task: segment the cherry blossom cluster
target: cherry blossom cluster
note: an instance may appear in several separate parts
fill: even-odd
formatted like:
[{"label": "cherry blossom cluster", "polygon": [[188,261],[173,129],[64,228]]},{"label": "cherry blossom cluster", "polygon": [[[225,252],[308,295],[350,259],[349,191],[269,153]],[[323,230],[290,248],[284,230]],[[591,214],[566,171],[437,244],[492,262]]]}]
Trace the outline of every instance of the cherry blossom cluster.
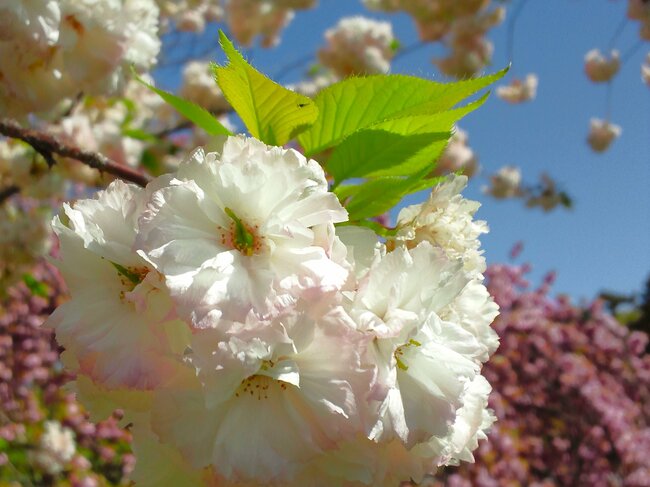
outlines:
[{"label": "cherry blossom cluster", "polygon": [[249,46],[257,36],[261,36],[261,46],[270,47],[276,45],[279,41],[279,35],[282,29],[291,22],[294,16],[294,10],[311,8],[316,4],[316,0],[226,0],[225,12],[229,30],[239,44]]},{"label": "cherry blossom cluster", "polygon": [[491,60],[494,45],[485,37],[488,31],[502,22],[505,16],[505,9],[501,6],[492,8],[490,0],[470,0],[466,1],[446,0],[432,2],[428,0],[362,0],[369,9],[391,12],[404,11],[414,18],[421,40],[428,42],[442,41],[447,45],[450,53],[444,58],[433,61],[445,75],[461,78],[469,77],[481,71]]},{"label": "cherry blossom cluster", "polygon": [[229,105],[214,78],[211,67],[209,62],[201,61],[190,61],[184,66],[182,76],[182,84],[179,90],[179,94],[185,99],[199,105],[209,111],[215,113],[222,113],[232,110]]},{"label": "cherry blossom cluster", "polygon": [[551,273],[539,289],[530,289],[526,276],[529,266],[492,265],[487,271],[488,287],[502,310],[494,325],[501,338],[500,351],[485,365],[484,374],[495,387],[489,402],[498,419],[489,435],[489,441],[481,443],[476,453],[476,463],[446,470],[444,485],[452,487],[488,487],[504,485],[531,485],[544,486],[569,485],[579,487],[642,486],[650,483],[650,459],[646,453],[650,448],[650,357],[646,350],[648,338],[646,333],[631,330],[613,319],[598,301],[580,306],[574,306],[566,296],[552,297],[549,292],[553,278]]},{"label": "cherry blossom cluster", "polygon": [[638,21],[640,25],[639,34],[640,39],[648,41],[650,38],[650,5],[647,0],[629,0],[627,14],[628,18],[632,20]]},{"label": "cherry blossom cluster", "polygon": [[59,173],[50,170],[45,162],[38,159],[33,149],[19,141],[3,138],[0,142],[0,188],[8,188],[13,186],[24,190],[22,194],[33,198],[42,199],[49,198],[56,194],[62,193],[65,188],[64,181]]},{"label": "cherry blossom cluster", "polygon": [[51,246],[49,221],[51,217],[51,213],[43,208],[23,201],[13,201],[0,206],[0,297],[4,295],[8,286],[17,282],[38,257],[47,254]]},{"label": "cherry blossom cluster", "polygon": [[[134,130],[148,129],[150,121],[155,118],[160,121],[170,118],[169,109],[160,97],[135,80],[131,80],[126,84],[123,96],[116,98],[96,97],[76,105],[69,114],[57,123],[50,126],[50,132],[62,140],[89,151],[102,153],[117,163],[135,167],[139,165],[146,144],[144,140],[128,136],[123,129]],[[100,181],[100,174],[91,168],[71,161],[64,161],[63,164],[74,165],[74,170],[69,172],[71,178],[91,185]]]},{"label": "cherry blossom cluster", "polygon": [[318,56],[321,63],[339,77],[344,78],[352,75],[379,74],[387,73],[390,68],[390,63],[395,51],[396,43],[390,23],[377,21],[360,16],[341,19],[335,28],[329,29],[325,32],[326,45],[318,51]]},{"label": "cherry blossom cluster", "polygon": [[490,177],[490,185],[483,188],[484,193],[489,194],[495,198],[502,199],[512,198],[521,196],[523,192],[522,187],[522,176],[520,168],[516,166],[504,166]]},{"label": "cherry blossom cluster", "polygon": [[398,48],[399,44],[392,31],[392,25],[388,22],[378,21],[361,16],[342,18],[335,27],[325,30],[325,45],[318,50],[317,55],[320,62],[317,71],[306,80],[293,84],[286,87],[307,96],[313,97],[321,90],[346,77],[363,75],[382,74],[389,72],[391,62]]},{"label": "cherry blossom cluster", "polygon": [[[159,167],[173,169],[191,149],[205,142],[206,134],[198,127],[187,127],[187,123],[155,93],[136,80],[129,80],[121,97],[92,97],[76,105],[68,114],[56,123],[48,126],[48,131],[63,141],[85,150],[101,153],[117,163],[139,168],[145,155],[152,157]],[[230,107],[209,72],[209,65],[205,62],[194,61],[187,64],[183,72],[183,82],[178,93],[188,100],[197,103],[216,114],[229,111]],[[45,173],[63,175],[66,179],[94,186],[104,185],[111,180],[96,170],[70,159],[61,158],[53,172]],[[21,166],[18,162],[9,168],[19,172],[29,168],[30,164]],[[152,84],[154,80],[143,74],[143,79]],[[219,120],[228,125],[224,114]],[[156,133],[169,134],[156,137]],[[152,172],[156,173],[156,168],[149,167]],[[28,185],[18,184],[22,188]],[[182,131],[178,136],[175,131]]]},{"label": "cherry blossom cluster", "polygon": [[585,73],[590,80],[596,83],[608,82],[617,74],[620,68],[620,55],[617,49],[612,50],[609,58],[607,58],[597,49],[593,49],[586,54],[585,59]]},{"label": "cherry blossom cluster", "polygon": [[93,198],[67,205],[53,224],[60,241],[61,260],[57,263],[72,295],[48,320],[65,352],[61,358],[76,374],[77,397],[97,416],[119,407],[133,427],[133,447],[138,461],[132,478],[141,486],[176,478],[193,485],[277,484],[286,485],[395,485],[403,479],[419,479],[446,464],[472,460],[472,452],[495,418],[486,407],[490,387],[479,371],[499,343],[490,325],[499,310],[482,283],[485,264],[478,237],[488,231],[485,223],[472,218],[480,205],[459,195],[468,178],[455,175],[435,188],[427,202],[401,210],[396,235],[382,243],[369,228],[336,225],[347,221],[347,213],[329,189],[321,166],[292,149],[269,147],[254,139],[234,135],[208,153],[198,148],[173,174],[161,176],[144,189],[116,180]]},{"label": "cherry blossom cluster", "polygon": [[214,22],[219,22],[223,19],[224,11],[221,0],[156,0],[160,10],[161,20],[161,24],[164,30],[168,30],[173,25],[177,31],[198,33],[203,32],[207,23]]},{"label": "cherry blossom cluster", "polygon": [[157,34],[158,24],[158,8],[153,0],[30,0],[26,2],[14,1],[4,2],[0,9],[0,58],[13,60],[3,64],[0,70],[0,111],[7,115],[19,117],[32,112],[44,113],[56,108],[65,100],[82,94],[91,95],[117,92],[123,86],[126,72],[131,64],[140,71],[146,71],[154,64],[160,48],[160,41]]},{"label": "cherry blossom cluster", "polygon": [[477,174],[480,168],[477,155],[468,144],[469,138],[468,133],[457,126],[451,137],[445,150],[437,161],[436,166],[432,175],[441,175],[460,172],[470,178]]},{"label": "cherry blossom cluster", "polygon": [[538,84],[538,77],[534,74],[528,74],[523,80],[519,79],[513,79],[509,85],[499,86],[496,91],[496,95],[503,100],[513,104],[517,104],[533,100],[536,97]]},{"label": "cherry blossom cluster", "polygon": [[587,142],[594,151],[599,152],[603,152],[607,150],[614,140],[621,136],[623,128],[606,120],[592,118],[590,122],[590,130],[587,138]]},{"label": "cherry blossom cluster", "polygon": [[483,192],[497,199],[522,199],[528,208],[534,208],[539,207],[544,211],[548,212],[560,206],[568,208],[572,207],[572,201],[568,194],[560,189],[554,179],[546,173],[542,173],[537,184],[532,185],[523,183],[521,171],[519,167],[515,166],[504,166],[489,177],[489,185],[483,187]]},{"label": "cherry blossom cluster", "polygon": [[0,409],[2,416],[0,423],[0,485],[69,485],[73,487],[83,487],[103,485],[128,485],[121,479],[126,479],[134,464],[134,458],[129,449],[130,433],[118,426],[119,414],[104,416],[101,421],[91,422],[86,411],[75,400],[74,395],[63,387],[72,377],[62,369],[57,345],[51,331],[41,326],[53,309],[65,299],[65,289],[60,277],[53,267],[42,260],[25,271],[29,278],[23,282],[3,288],[5,296],[0,296]]}]

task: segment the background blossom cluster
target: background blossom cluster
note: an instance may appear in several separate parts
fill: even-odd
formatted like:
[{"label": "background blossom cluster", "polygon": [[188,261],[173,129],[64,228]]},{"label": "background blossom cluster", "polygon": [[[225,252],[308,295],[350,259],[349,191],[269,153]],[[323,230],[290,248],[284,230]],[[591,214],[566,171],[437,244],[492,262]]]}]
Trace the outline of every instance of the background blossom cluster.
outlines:
[{"label": "background blossom cluster", "polygon": [[440,484],[457,487],[506,485],[643,486],[650,484],[650,462],[646,453],[650,447],[650,357],[647,353],[648,334],[638,331],[632,331],[608,314],[599,300],[584,306],[574,306],[566,296],[554,298],[549,295],[553,278],[551,273],[539,289],[530,289],[526,277],[528,266],[493,265],[487,270],[488,288],[502,309],[493,326],[501,338],[500,348],[483,370],[494,389],[489,402],[498,419],[489,435],[489,441],[481,443],[476,453],[476,463],[445,471]]},{"label": "background blossom cluster", "polygon": [[52,265],[42,261],[25,272],[25,282],[4,287],[5,295],[0,297],[0,482],[18,481],[25,485],[61,485],[65,482],[74,487],[105,485],[127,485],[127,478],[134,465],[134,458],[130,450],[131,434],[119,426],[120,412],[91,421],[87,412],[77,401],[74,394],[63,387],[74,377],[64,370],[59,357],[60,350],[51,331],[41,325],[53,310],[66,299],[66,290],[58,273]]}]

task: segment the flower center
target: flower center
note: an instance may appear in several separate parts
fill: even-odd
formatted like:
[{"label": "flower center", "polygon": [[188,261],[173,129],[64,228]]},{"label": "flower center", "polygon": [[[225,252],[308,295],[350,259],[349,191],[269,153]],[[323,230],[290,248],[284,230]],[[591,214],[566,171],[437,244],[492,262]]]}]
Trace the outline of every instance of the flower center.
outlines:
[{"label": "flower center", "polygon": [[287,390],[288,384],[284,382],[274,379],[265,375],[256,374],[244,379],[235,393],[235,397],[239,398],[248,395],[254,398],[256,397],[258,401],[269,398],[269,395],[275,392],[281,392]]},{"label": "flower center", "polygon": [[223,246],[235,249],[247,256],[260,253],[263,247],[263,237],[258,234],[259,225],[252,226],[242,221],[230,208],[226,207],[224,210],[227,216],[231,218],[231,222],[228,229],[220,228],[220,239]]},{"label": "flower center", "polygon": [[132,291],[137,285],[141,283],[149,272],[150,269],[145,266],[139,267],[125,267],[111,261],[111,263],[117,271],[120,280],[124,289],[128,292]]},{"label": "flower center", "polygon": [[417,347],[421,346],[421,343],[411,338],[408,343],[400,346],[395,350],[394,354],[395,360],[396,358],[397,367],[404,371],[408,370],[409,366],[405,364],[402,358],[405,352],[406,352],[412,347]]}]

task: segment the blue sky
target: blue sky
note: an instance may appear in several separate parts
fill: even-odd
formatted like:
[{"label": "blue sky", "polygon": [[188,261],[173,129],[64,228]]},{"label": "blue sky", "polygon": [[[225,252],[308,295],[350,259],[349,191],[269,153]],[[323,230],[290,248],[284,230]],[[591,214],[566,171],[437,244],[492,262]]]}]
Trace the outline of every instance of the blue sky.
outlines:
[{"label": "blue sky", "polygon": [[[535,281],[549,270],[558,271],[555,292],[571,294],[576,300],[593,297],[603,289],[623,293],[639,291],[650,274],[650,88],[640,81],[640,64],[650,49],[650,42],[646,42],[633,52],[613,83],[611,120],[623,127],[623,136],[604,154],[594,154],[585,142],[591,117],[604,118],[606,111],[606,87],[589,83],[583,71],[583,59],[586,52],[595,47],[605,50],[624,17],[627,2],[604,0],[539,0],[526,2],[516,23],[513,66],[507,80],[534,72],[540,79],[537,100],[524,105],[511,106],[492,96],[482,108],[468,116],[460,125],[469,132],[471,146],[479,156],[484,171],[471,182],[465,195],[483,203],[477,217],[488,221],[491,232],[481,240],[489,263],[506,262],[512,245],[522,240],[526,248],[519,260],[532,263],[534,270],[530,278]],[[273,77],[283,68],[314,53],[322,43],[325,29],[336,24],[341,17],[359,14],[390,22],[403,47],[418,42],[413,22],[404,14],[387,15],[367,11],[359,0],[322,0],[316,9],[297,12],[295,19],[283,33],[281,43],[273,49],[250,48],[246,54],[257,68]],[[496,201],[483,195],[480,190],[488,175],[504,165],[519,165],[527,182],[534,183],[542,172],[547,171],[574,199],[575,207],[569,211],[560,209],[550,213],[526,209],[520,201]],[[396,59],[392,71],[443,81],[430,60],[443,52],[439,46],[430,45]],[[491,33],[496,50],[490,73],[507,65],[506,52],[507,20]],[[624,53],[638,44],[638,23],[628,21],[614,46]],[[166,68],[156,74],[160,86],[173,89],[179,82],[178,68]],[[216,45],[216,31],[210,30],[199,42]],[[283,78],[283,82],[298,81],[302,70],[296,69]],[[422,201],[427,195],[420,194],[406,200],[406,204]]]}]

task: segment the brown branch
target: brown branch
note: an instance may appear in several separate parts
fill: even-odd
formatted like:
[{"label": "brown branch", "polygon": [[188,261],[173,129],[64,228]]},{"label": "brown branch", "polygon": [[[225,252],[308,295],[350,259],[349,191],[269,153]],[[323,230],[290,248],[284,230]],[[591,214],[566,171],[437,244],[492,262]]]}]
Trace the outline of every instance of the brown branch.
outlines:
[{"label": "brown branch", "polygon": [[84,150],[61,142],[51,135],[44,132],[21,127],[16,121],[9,119],[0,119],[0,134],[13,138],[22,140],[34,148],[43,157],[50,167],[55,164],[54,154],[74,159],[102,172],[108,173],[142,186],[146,186],[149,181],[149,177],[127,166],[115,162],[102,154]]},{"label": "brown branch", "polygon": [[11,185],[4,188],[0,189],[0,204],[1,204],[6,200],[12,196],[20,192],[20,188],[19,187],[15,185]]}]

